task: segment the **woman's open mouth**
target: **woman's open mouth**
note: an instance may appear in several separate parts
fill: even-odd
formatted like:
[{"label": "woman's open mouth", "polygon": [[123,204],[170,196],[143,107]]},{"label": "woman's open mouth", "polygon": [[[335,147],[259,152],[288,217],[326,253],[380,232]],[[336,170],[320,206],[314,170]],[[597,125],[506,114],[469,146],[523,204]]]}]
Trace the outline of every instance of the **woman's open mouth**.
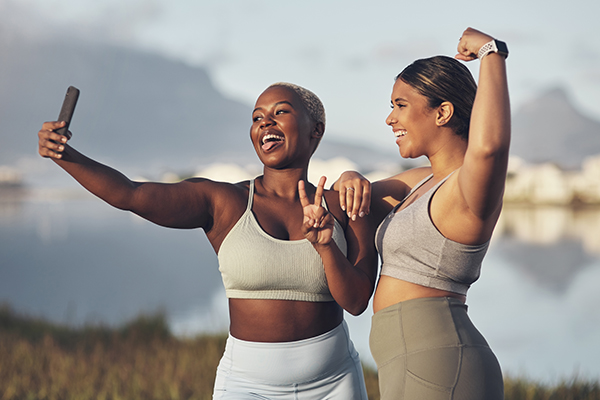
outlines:
[{"label": "woman's open mouth", "polygon": [[263,151],[267,152],[278,146],[278,145],[283,143],[285,139],[283,135],[268,133],[263,136],[261,140],[262,146],[261,146]]}]

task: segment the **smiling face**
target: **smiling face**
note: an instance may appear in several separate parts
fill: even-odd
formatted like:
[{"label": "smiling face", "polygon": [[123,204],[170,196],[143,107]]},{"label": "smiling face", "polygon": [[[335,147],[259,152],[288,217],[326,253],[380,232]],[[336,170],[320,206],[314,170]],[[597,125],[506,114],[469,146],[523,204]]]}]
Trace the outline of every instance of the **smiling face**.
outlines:
[{"label": "smiling face", "polygon": [[429,108],[427,99],[412,87],[400,79],[397,79],[394,85],[391,98],[391,102],[392,110],[386,120],[386,124],[392,127],[401,156],[405,158],[415,158],[429,154],[437,127],[436,122],[436,109]]},{"label": "smiling face", "polygon": [[256,153],[265,166],[276,168],[297,167],[307,166],[312,153],[318,142],[318,125],[310,116],[301,99],[292,89],[281,86],[273,86],[264,91],[257,100],[252,116],[253,122],[250,134]]}]

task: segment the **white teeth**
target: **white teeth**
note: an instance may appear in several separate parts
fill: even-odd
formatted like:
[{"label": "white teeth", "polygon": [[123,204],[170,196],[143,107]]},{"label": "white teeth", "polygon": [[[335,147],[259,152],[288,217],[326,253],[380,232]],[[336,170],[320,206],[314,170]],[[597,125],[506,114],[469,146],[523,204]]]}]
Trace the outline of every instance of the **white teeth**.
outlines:
[{"label": "white teeth", "polygon": [[394,133],[396,137],[400,137],[406,135],[407,131],[405,130],[397,130],[399,131],[394,131]]},{"label": "white teeth", "polygon": [[270,134],[266,134],[262,139],[262,144],[265,144],[267,140],[272,139],[279,140],[283,140],[283,137],[279,136],[280,135]]}]

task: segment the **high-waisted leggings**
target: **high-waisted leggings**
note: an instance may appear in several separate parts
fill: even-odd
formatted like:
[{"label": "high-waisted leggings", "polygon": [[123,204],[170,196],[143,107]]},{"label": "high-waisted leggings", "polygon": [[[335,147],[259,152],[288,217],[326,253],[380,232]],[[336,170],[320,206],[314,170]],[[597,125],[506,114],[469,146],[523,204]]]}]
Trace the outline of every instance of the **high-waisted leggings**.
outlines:
[{"label": "high-waisted leggings", "polygon": [[447,297],[443,298],[425,298],[405,301],[378,311],[372,318],[372,325],[370,337],[370,348],[378,369],[381,400],[500,400],[504,398],[503,379],[499,363],[486,341],[472,323],[467,314],[467,306],[457,299]]},{"label": "high-waisted leggings", "polygon": [[313,338],[290,342],[277,343],[250,342],[237,339],[229,335],[224,354],[218,367],[213,396],[214,400],[276,399],[287,400],[366,400],[367,396],[363,373],[358,354],[350,340],[347,326],[345,321],[331,331]]}]

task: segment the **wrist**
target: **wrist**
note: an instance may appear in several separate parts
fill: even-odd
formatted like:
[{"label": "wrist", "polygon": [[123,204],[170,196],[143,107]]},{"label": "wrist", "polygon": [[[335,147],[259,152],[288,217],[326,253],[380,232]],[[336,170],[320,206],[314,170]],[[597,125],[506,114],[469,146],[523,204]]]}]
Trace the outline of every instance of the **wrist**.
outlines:
[{"label": "wrist", "polygon": [[319,242],[312,243],[312,244],[316,251],[320,253],[322,251],[327,251],[331,249],[332,241],[331,241],[327,243],[317,243]]},{"label": "wrist", "polygon": [[506,43],[495,39],[492,39],[480,48],[477,54],[477,58],[481,60],[486,56],[491,53],[496,53],[502,56],[506,59],[509,53]]}]

